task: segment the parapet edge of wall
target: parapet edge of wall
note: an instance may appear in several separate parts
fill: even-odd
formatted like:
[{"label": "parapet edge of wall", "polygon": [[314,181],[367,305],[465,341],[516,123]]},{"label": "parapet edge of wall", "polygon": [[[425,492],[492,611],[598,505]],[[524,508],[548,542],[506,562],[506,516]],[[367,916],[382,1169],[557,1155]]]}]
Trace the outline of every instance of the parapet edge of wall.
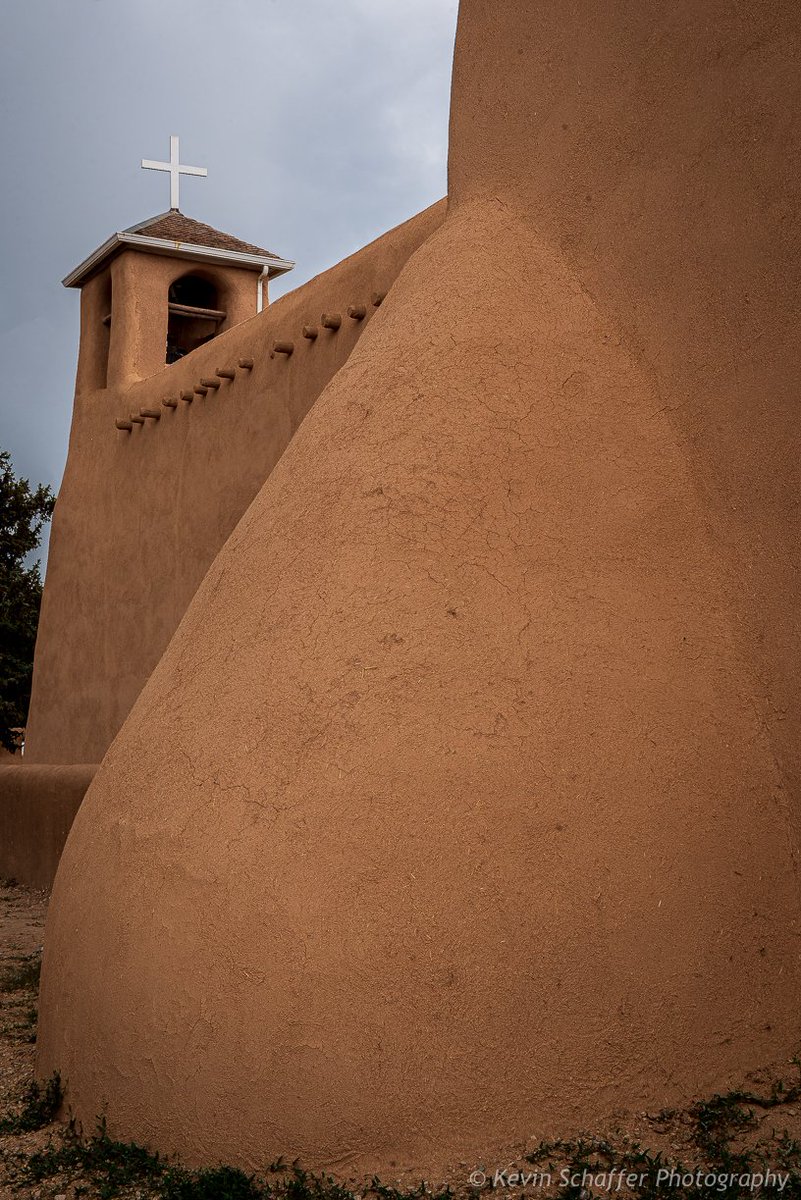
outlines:
[{"label": "parapet edge of wall", "polygon": [[[320,321],[322,310],[354,303],[365,302],[368,318],[377,306],[371,301],[371,292],[376,291],[382,300],[410,258],[445,219],[448,202],[445,197],[274,301],[263,310],[232,327],[177,362],[123,388],[110,388],[104,393],[112,402],[106,414],[111,428],[116,419],[125,419],[129,412],[140,414],[143,406],[159,405],[159,397],[165,394],[179,396],[192,392],[202,378],[216,376],[217,363],[224,363],[234,374],[240,356],[271,355],[277,344],[303,341],[302,328],[309,321]],[[349,341],[346,358],[353,347]]]},{"label": "parapet edge of wall", "polygon": [[0,765],[0,877],[18,882],[35,889],[50,890],[66,840],[76,814],[98,768],[98,764],[46,765]]}]

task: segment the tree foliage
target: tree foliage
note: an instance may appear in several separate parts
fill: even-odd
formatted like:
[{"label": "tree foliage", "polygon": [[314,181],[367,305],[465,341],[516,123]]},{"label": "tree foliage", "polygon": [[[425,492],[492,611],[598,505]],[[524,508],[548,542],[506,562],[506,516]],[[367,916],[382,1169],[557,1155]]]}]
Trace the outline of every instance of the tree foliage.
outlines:
[{"label": "tree foliage", "polygon": [[0,450],[0,744],[12,751],[17,748],[15,729],[25,725],[30,697],[34,651],[42,590],[39,562],[26,566],[28,558],[40,545],[43,526],[52,516],[55,498],[49,487],[40,485],[33,491],[28,480],[15,478],[10,454]]}]

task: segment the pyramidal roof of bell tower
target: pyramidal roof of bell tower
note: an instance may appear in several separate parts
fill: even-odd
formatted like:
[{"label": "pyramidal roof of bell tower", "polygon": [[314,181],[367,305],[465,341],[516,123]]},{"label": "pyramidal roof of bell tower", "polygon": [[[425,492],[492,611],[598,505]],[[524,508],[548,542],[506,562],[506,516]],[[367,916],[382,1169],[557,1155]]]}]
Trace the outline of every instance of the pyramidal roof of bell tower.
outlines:
[{"label": "pyramidal roof of bell tower", "polygon": [[187,216],[176,209],[171,209],[114,234],[63,279],[63,286],[79,288],[114,256],[125,248],[212,263],[224,263],[268,272],[271,279],[292,269],[295,264],[263,248],[254,245]]}]

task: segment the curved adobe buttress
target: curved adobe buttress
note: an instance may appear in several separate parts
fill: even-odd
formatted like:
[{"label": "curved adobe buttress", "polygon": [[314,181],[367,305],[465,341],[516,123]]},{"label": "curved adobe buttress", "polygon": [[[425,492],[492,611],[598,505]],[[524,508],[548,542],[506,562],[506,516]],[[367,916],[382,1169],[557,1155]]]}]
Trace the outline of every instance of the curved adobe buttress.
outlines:
[{"label": "curved adobe buttress", "polygon": [[69,1103],[86,1124],[105,1109],[111,1132],[199,1160],[261,1165],[281,1153],[320,1168],[430,1171],[526,1138],[588,1126],[612,1110],[678,1102],[797,1048],[799,972],[797,606],[799,455],[792,328],[798,292],[798,9],[793,0],[761,5],[633,0],[463,0],[456,56],[449,218],[413,258],[341,373],[323,395],[213,566],[87,795],[61,862],[47,930],[38,1068],[63,1072]]}]

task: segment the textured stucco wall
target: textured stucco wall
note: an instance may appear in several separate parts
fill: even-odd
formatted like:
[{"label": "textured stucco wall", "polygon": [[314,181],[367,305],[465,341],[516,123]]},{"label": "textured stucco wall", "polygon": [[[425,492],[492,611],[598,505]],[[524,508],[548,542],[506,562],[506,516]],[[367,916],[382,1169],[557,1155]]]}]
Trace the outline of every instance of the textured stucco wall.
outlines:
[{"label": "textured stucco wall", "polygon": [[[55,512],[37,646],[32,700],[26,735],[26,761],[58,763],[99,761],[159,658],[211,562],[279,458],[317,396],[350,355],[364,328],[379,313],[370,296],[387,292],[410,253],[442,220],[445,204],[439,204],[184,359],[131,386],[79,392],[76,398],[68,461]],[[154,330],[163,356],[167,282],[178,260],[131,254],[128,270],[145,290],[147,302],[137,301],[140,323]],[[237,379],[174,410],[163,407],[162,398],[190,390],[218,367],[235,367]],[[153,406],[163,414],[128,433],[115,429],[114,420]],[[322,329],[314,342],[302,337],[303,324],[318,324],[323,311],[343,314],[339,332]],[[293,357],[269,357],[275,340],[294,342]],[[362,303],[367,308],[364,322],[347,318],[347,306]],[[236,369],[241,356],[254,359],[253,371]]]},{"label": "textured stucco wall", "polygon": [[529,1137],[569,1134],[626,1109],[658,1108],[742,1081],[745,1072],[796,1052],[799,1038],[798,705],[780,649],[795,646],[798,604],[796,365],[788,341],[799,293],[798,183],[790,168],[799,133],[799,7],[644,0],[463,0],[457,47],[449,215],[405,267],[380,315],[322,395],[209,571],[89,791],[61,861],[47,930],[38,1066],[61,1069],[74,1110],[87,1122],[103,1107],[112,1131],[200,1160],[263,1165],[279,1153],[325,1169],[433,1173],[455,1161],[494,1161]]},{"label": "textured stucco wall", "polygon": [[74,817],[97,769],[95,765],[80,765],[53,767],[2,764],[0,768],[0,877],[11,878],[32,887],[46,889],[51,887],[62,851]]},{"label": "textured stucco wall", "polygon": [[[796,796],[801,795],[801,742],[791,715],[800,709],[801,622],[795,619],[801,539],[801,462],[797,402],[800,379],[797,333],[801,307],[801,185],[796,167],[801,149],[801,14],[790,2],[740,4],[680,2],[656,18],[653,5],[638,0],[601,4],[532,2],[521,16],[521,4],[475,0],[475,19],[460,23],[451,140],[451,208],[485,202],[520,215],[562,258],[613,330],[625,354],[644,369],[662,401],[660,412],[685,450],[687,466],[729,577],[728,599],[741,653],[750,660],[764,698],[760,711]],[[472,67],[481,55],[504,70],[477,72]],[[509,317],[525,303],[512,292]]]}]

